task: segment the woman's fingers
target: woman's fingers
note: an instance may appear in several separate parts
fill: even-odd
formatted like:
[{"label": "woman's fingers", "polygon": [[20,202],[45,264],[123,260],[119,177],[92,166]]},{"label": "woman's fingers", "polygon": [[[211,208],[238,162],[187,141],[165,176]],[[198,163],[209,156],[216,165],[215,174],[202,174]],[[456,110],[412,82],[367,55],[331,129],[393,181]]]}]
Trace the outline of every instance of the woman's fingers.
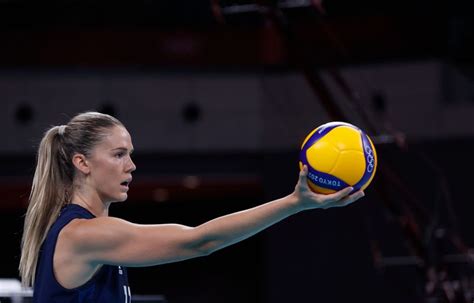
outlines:
[{"label": "woman's fingers", "polygon": [[347,187],[337,192],[332,194],[328,194],[326,197],[332,201],[338,201],[342,199],[348,195],[350,194],[353,189],[352,187]]},{"label": "woman's fingers", "polygon": [[305,179],[307,177],[308,169],[306,165],[303,165],[303,167],[300,171],[299,178],[300,176],[300,180]]},{"label": "woman's fingers", "polygon": [[338,201],[334,202],[331,206],[338,207],[346,206],[352,203],[365,196],[365,193],[361,190],[360,190],[355,193],[349,196],[347,196]]},{"label": "woman's fingers", "polygon": [[311,193],[312,191],[309,187],[307,178],[308,172],[308,167],[304,164],[300,171],[299,176],[299,180],[296,188],[298,192],[308,199],[318,203],[322,209],[323,208],[340,207],[348,205],[356,201],[364,196],[364,192],[360,190],[352,194],[350,193],[355,189],[352,187],[348,187],[334,193],[330,194],[325,194]]},{"label": "woman's fingers", "polygon": [[299,186],[304,187],[302,188],[306,188],[308,187],[307,180],[308,169],[306,165],[304,165],[299,174]]}]

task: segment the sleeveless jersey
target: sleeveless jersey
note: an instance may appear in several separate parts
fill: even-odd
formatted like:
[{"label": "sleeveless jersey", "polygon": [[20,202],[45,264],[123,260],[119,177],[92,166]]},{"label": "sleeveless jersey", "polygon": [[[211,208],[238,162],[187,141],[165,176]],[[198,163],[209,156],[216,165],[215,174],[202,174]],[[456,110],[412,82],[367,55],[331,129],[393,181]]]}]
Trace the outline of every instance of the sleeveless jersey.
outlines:
[{"label": "sleeveless jersey", "polygon": [[53,269],[53,257],[58,236],[63,227],[76,218],[87,219],[95,218],[95,216],[83,207],[75,204],[67,204],[61,211],[57,219],[48,232],[47,236],[41,247],[36,272],[33,299],[33,303],[94,303],[98,302],[102,303],[117,302],[131,303],[131,297],[126,268],[120,266],[104,265],[97,271],[91,279],[81,286],[73,289],[67,289],[61,286],[54,276]]}]

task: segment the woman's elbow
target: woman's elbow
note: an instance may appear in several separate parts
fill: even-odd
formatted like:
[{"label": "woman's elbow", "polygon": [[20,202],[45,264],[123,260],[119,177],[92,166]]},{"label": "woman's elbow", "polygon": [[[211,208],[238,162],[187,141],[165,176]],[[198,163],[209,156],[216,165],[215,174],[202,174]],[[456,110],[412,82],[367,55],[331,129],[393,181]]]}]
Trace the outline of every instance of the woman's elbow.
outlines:
[{"label": "woman's elbow", "polygon": [[198,227],[194,227],[196,228],[193,228],[193,239],[191,247],[193,247],[191,249],[196,256],[196,257],[207,256],[213,253],[219,249],[217,242],[209,237],[205,232]]}]

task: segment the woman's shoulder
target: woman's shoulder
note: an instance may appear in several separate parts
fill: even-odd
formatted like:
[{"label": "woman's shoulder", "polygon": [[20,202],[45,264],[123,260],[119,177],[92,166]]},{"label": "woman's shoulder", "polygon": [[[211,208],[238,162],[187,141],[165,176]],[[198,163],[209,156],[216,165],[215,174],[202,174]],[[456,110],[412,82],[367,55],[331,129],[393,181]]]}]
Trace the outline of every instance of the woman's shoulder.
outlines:
[{"label": "woman's shoulder", "polygon": [[88,247],[103,244],[118,237],[124,237],[130,232],[130,228],[133,224],[122,219],[106,216],[108,217],[95,217],[90,219],[80,218],[75,218],[61,230],[61,238],[66,239],[67,242],[76,247]]}]

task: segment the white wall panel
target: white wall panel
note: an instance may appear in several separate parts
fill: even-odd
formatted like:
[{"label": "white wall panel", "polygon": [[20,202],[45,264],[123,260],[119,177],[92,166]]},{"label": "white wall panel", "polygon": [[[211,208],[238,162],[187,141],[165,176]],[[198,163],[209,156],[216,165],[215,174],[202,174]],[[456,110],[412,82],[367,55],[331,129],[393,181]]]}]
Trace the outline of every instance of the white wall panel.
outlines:
[{"label": "white wall panel", "polygon": [[[169,72],[158,73],[80,71],[51,71],[35,72],[25,71],[4,71],[0,73],[0,134],[4,139],[0,145],[0,153],[33,151],[45,129],[52,125],[64,123],[70,117],[78,112],[98,109],[105,104],[114,105],[119,117],[130,130],[137,150],[146,151],[182,151],[287,149],[298,148],[301,141],[311,129],[330,120],[322,105],[301,73],[229,73]],[[464,136],[474,135],[474,102],[447,102],[443,99],[447,95],[445,91],[446,65],[435,61],[399,63],[347,67],[340,70],[349,85],[357,95],[357,99],[380,129],[387,123],[411,137]],[[322,78],[352,122],[364,128],[364,123],[353,106],[327,71],[321,70]],[[183,108],[192,101],[201,108],[201,117],[194,123],[187,122],[183,117]],[[33,110],[34,118],[28,123],[21,124],[14,118],[20,104],[28,104]],[[374,93],[380,93],[385,97],[386,107],[384,113],[376,112],[373,106]]]}]

